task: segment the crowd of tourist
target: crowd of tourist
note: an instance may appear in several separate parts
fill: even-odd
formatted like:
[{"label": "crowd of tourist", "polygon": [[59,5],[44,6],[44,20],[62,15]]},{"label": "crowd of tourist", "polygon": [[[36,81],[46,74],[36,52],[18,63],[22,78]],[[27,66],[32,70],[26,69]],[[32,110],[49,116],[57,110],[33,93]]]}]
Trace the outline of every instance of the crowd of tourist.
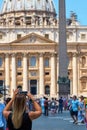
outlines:
[{"label": "crowd of tourist", "polygon": [[68,110],[70,113],[71,118],[73,119],[73,123],[76,124],[80,123],[84,124],[85,122],[87,128],[87,98],[83,96],[81,96],[77,98],[77,96],[75,95],[69,98],[69,99],[65,97],[60,97],[59,99],[53,98],[50,100],[47,99],[49,98],[43,97],[39,99],[38,100],[38,101],[41,106],[43,115],[48,116],[50,114],[54,114],[58,113],[58,114],[63,112],[64,111]]}]

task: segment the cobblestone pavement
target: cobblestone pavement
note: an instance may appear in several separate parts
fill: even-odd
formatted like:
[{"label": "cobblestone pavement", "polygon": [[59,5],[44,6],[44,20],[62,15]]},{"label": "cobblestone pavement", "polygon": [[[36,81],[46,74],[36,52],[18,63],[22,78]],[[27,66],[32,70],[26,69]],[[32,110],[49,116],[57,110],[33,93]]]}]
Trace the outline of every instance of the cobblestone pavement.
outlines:
[{"label": "cobblestone pavement", "polygon": [[54,114],[56,115],[49,114],[49,116],[47,117],[43,115],[39,118],[33,121],[33,126],[32,130],[87,130],[87,127],[86,129],[85,124],[79,124],[81,123],[75,124],[73,124],[73,121],[70,116],[68,111],[66,111],[61,114]]}]

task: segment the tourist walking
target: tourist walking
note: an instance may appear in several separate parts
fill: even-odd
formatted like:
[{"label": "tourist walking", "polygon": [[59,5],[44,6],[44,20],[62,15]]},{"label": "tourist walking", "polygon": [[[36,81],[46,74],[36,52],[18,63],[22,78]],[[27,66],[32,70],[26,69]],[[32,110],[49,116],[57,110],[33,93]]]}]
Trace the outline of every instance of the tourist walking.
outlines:
[{"label": "tourist walking", "polygon": [[45,116],[48,116],[48,98],[45,98],[44,106],[45,108],[45,113],[44,111]]},{"label": "tourist walking", "polygon": [[50,105],[51,109],[51,113],[54,114],[56,113],[56,102],[54,98],[52,98]]},{"label": "tourist walking", "polygon": [[70,107],[72,107],[70,109],[70,113],[72,118],[74,122],[73,123],[77,124],[78,122],[78,110],[79,102],[76,96],[74,94],[73,98],[72,103]]},{"label": "tourist walking", "polygon": [[40,105],[42,109],[42,113],[44,114],[45,110],[44,104],[45,100],[45,97],[42,97],[40,100]]},{"label": "tourist walking", "polygon": [[59,102],[58,113],[62,112],[61,113],[64,111],[63,110],[63,101],[62,97],[60,97]]}]

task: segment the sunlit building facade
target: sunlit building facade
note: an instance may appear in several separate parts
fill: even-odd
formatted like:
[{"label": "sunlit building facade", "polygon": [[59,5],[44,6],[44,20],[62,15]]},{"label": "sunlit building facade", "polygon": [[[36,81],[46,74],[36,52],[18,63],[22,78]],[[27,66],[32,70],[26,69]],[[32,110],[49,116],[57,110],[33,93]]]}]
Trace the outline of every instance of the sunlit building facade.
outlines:
[{"label": "sunlit building facade", "polygon": [[[9,95],[12,95],[12,90],[18,87],[21,87],[23,91],[24,90],[30,91],[32,93],[38,97],[41,96],[46,95],[52,97],[57,97],[59,92],[58,85],[57,80],[58,82],[58,55],[59,33],[59,24],[55,8],[53,1],[54,0],[4,0],[2,7],[2,9],[0,15],[0,86],[5,86],[5,88],[9,89]],[[70,80],[70,95],[76,94],[77,95],[86,95],[87,93],[87,28],[86,26],[82,26],[75,20],[74,16],[73,16],[70,23],[66,24],[67,38],[67,46],[68,50],[67,51],[69,58],[69,62],[68,73]]]}]

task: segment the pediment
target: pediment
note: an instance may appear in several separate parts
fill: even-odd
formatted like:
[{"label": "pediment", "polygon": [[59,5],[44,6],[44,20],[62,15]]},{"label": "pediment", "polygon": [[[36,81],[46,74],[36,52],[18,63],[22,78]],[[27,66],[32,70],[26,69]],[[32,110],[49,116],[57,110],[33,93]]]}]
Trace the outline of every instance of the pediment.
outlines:
[{"label": "pediment", "polygon": [[37,44],[50,43],[55,43],[55,42],[40,35],[33,33],[30,34],[25,36],[20,38],[21,39],[18,39],[10,43],[24,43]]}]

